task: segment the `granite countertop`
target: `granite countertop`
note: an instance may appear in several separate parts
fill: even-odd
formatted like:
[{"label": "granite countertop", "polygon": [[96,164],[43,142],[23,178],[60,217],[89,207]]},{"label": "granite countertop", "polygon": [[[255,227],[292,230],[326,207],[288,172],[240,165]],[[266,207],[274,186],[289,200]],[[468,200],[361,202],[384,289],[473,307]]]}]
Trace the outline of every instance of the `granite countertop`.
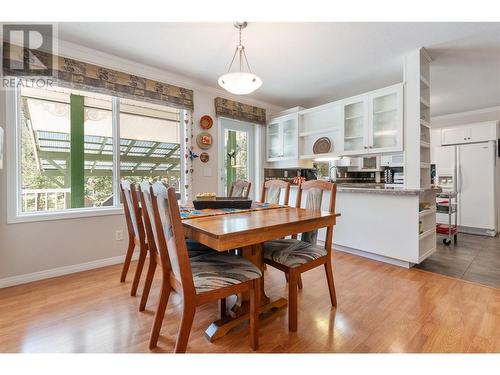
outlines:
[{"label": "granite countertop", "polygon": [[401,195],[417,195],[429,191],[435,191],[436,193],[440,192],[440,188],[418,189],[412,189],[393,187],[387,187],[383,184],[371,183],[341,183],[337,185],[337,192],[358,193],[373,193],[378,194]]},{"label": "granite countertop", "polygon": [[337,188],[338,192],[364,193],[386,194],[395,195],[417,195],[424,192],[429,191],[434,189],[411,189],[395,187],[387,187],[383,184],[339,184]]}]

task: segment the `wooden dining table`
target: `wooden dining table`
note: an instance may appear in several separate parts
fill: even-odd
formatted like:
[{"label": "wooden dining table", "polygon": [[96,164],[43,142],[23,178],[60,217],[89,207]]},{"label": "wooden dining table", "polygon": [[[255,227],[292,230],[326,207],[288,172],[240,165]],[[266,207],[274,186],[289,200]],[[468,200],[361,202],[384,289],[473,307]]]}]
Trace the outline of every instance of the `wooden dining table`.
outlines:
[{"label": "wooden dining table", "polygon": [[[238,249],[244,257],[251,261],[264,273],[263,249],[262,244],[266,241],[273,240],[300,233],[335,225],[336,219],[341,214],[322,211],[284,206],[279,208],[194,218],[182,220],[186,236],[218,251],[223,252],[234,249]],[[248,296],[243,295],[233,310],[232,316],[225,314],[225,306],[221,308],[221,318],[210,325],[205,332],[207,339],[211,341],[223,336],[230,330],[248,320]],[[287,301],[284,297],[271,302],[264,290],[264,282],[262,282],[261,298],[259,311],[262,313],[274,309],[279,309],[287,306]]]}]

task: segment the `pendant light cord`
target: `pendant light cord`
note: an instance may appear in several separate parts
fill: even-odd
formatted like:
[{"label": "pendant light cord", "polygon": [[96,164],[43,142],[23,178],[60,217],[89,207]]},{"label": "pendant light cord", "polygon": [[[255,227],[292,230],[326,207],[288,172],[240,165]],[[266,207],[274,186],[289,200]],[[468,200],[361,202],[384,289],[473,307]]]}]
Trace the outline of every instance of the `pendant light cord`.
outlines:
[{"label": "pendant light cord", "polygon": [[242,28],[243,27],[239,26],[239,44],[237,47],[239,50],[239,56],[240,60],[239,62],[240,68],[240,73],[242,70],[242,53],[243,49],[242,42]]},{"label": "pendant light cord", "polygon": [[239,33],[239,43],[236,47],[234,54],[228,69],[228,73],[229,73],[234,62],[235,58],[239,51],[239,71],[241,72],[243,69],[243,59],[244,59],[249,72],[252,73],[251,69],[249,65],[245,50],[243,45],[242,44],[242,29],[241,24],[239,27],[238,25]]}]

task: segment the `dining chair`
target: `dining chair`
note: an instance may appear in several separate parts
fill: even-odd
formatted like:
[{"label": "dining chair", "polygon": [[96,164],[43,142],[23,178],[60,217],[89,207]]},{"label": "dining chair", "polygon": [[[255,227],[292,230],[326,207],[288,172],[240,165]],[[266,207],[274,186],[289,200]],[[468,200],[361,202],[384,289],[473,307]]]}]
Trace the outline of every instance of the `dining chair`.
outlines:
[{"label": "dining chair", "polygon": [[[263,183],[261,195],[261,202],[266,203],[270,203],[279,204],[281,192],[283,188],[285,192],[283,203],[284,205],[288,205],[289,203],[290,183],[282,180],[268,180]],[[298,288],[301,289],[303,288],[302,279],[299,274],[298,281]],[[285,273],[285,278],[288,283],[288,274]]]},{"label": "dining chair", "polygon": [[[333,276],[331,252],[333,232],[333,226],[328,226],[326,234],[325,247],[316,245],[318,230],[302,233],[300,240],[295,238],[274,240],[265,242],[263,246],[265,263],[282,271],[288,276],[289,288],[288,308],[289,312],[289,331],[297,331],[298,310],[297,305],[298,279],[303,272],[323,265],[325,269],[331,303],[335,307],[337,303]],[[325,181],[311,180],[298,185],[296,207],[301,207],[302,197],[302,192],[307,193],[305,209],[320,210],[323,197],[325,192],[330,192],[329,212],[335,212],[336,190],[336,184]]]},{"label": "dining chair", "polygon": [[[145,199],[144,192],[148,193],[152,184],[148,181],[143,181],[139,186],[139,194],[141,202],[142,213],[148,246],[149,252],[149,264],[144,285],[144,287],[140,302],[139,311],[144,311],[146,307],[147,302],[151,288],[155,272],[157,267],[160,263],[160,259],[154,235],[150,216],[147,210],[147,204]],[[194,258],[201,255],[205,255],[209,253],[217,253],[216,251],[196,241],[190,239],[186,239],[186,244],[189,258]],[[168,188],[168,185],[164,184],[165,188]]]},{"label": "dining chair", "polygon": [[264,203],[269,203],[278,204],[280,203],[281,193],[283,189],[284,191],[283,205],[288,205],[289,201],[290,183],[282,180],[278,180],[268,180],[263,183],[260,201]]},{"label": "dining chair", "polygon": [[131,296],[135,296],[137,292],[138,287],[148,249],[141,213],[139,205],[137,192],[134,184],[132,184],[127,180],[122,180],[120,183],[120,187],[127,225],[129,241],[124,263],[122,269],[120,281],[124,283],[130,266],[132,256],[137,245],[139,248],[139,257],[131,289]]},{"label": "dining chair", "polygon": [[175,353],[185,352],[195,314],[196,307],[214,301],[236,294],[246,292],[250,293],[250,344],[255,351],[258,347],[258,304],[260,300],[260,286],[262,274],[259,268],[245,258],[228,253],[220,253],[204,255],[190,259],[188,253],[184,237],[184,233],[174,189],[166,187],[160,183],[155,183],[150,188],[149,192],[143,191],[144,199],[151,222],[152,232],[157,246],[162,273],[162,280],[160,297],[152,328],[149,346],[151,350],[156,347],[169,296],[172,290],[183,295],[183,311],[175,347]]},{"label": "dining chair", "polygon": [[232,183],[229,194],[229,197],[231,197],[248,198],[250,191],[251,186],[251,182],[243,180],[237,180]]}]

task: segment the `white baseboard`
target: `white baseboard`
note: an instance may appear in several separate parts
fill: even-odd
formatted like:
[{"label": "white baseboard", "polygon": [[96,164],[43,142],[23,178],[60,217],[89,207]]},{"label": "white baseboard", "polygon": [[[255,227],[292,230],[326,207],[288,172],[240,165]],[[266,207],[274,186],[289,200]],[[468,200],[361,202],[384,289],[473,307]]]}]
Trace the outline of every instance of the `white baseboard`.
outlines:
[{"label": "white baseboard", "polygon": [[[26,274],[9,277],[0,279],[0,289],[8,287],[45,279],[56,277],[79,272],[103,267],[123,263],[126,255],[119,256],[97,260],[79,264],[60,267],[52,269]],[[132,259],[134,260],[138,258],[138,253],[135,253]]]},{"label": "white baseboard", "polygon": [[[391,264],[405,268],[410,268],[414,265],[409,262],[380,255],[344,246],[335,243],[332,245],[332,249],[351,254],[359,256],[373,260]],[[324,245],[325,241],[318,240],[318,244]]]},{"label": "white baseboard", "polygon": [[336,251],[337,250],[355,255],[382,262],[387,263],[398,266],[408,269],[412,267],[412,263],[405,261],[376,254],[367,252],[360,250],[352,248],[334,244],[333,247]]}]

